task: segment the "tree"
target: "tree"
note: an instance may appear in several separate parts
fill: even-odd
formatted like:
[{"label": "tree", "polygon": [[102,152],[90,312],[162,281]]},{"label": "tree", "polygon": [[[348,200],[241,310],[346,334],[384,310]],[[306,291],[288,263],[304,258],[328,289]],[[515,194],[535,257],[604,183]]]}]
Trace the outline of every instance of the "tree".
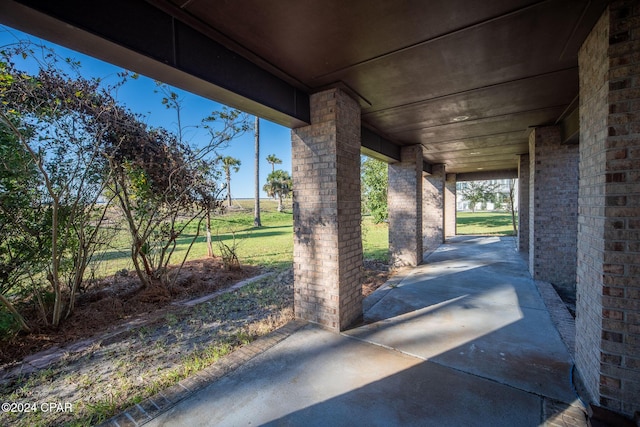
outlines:
[{"label": "tree", "polygon": [[[217,149],[226,148],[231,141],[249,130],[248,115],[240,111],[224,107],[220,110],[212,112],[202,120],[199,126],[184,126],[181,118],[183,100],[171,87],[164,83],[156,81],[157,88],[154,92],[162,95],[161,103],[168,109],[174,110],[176,114],[176,127],[175,136],[178,142],[188,149],[189,162],[195,165],[200,177],[197,186],[193,188],[194,197],[193,202],[204,210],[206,233],[207,252],[209,257],[213,257],[213,249],[211,231],[211,216],[217,212],[224,210],[219,196],[222,191],[216,184],[220,179],[220,172],[216,167],[217,158],[211,158]],[[186,130],[190,127],[206,130],[209,139],[195,147],[187,147],[186,136]],[[186,258],[186,254],[181,265]],[[191,248],[190,245],[187,254]]]},{"label": "tree", "polygon": [[182,103],[183,101],[177,93],[171,89],[171,87],[164,83],[159,81],[155,81],[157,89],[153,92],[162,94],[162,98],[161,102],[167,110],[173,109],[176,114],[176,131],[177,139],[180,143],[184,142],[184,127],[182,123]]},{"label": "tree", "polygon": [[230,187],[231,179],[231,171],[238,172],[241,164],[241,160],[228,156],[224,156],[226,157],[219,156],[218,159],[222,164],[223,170],[225,174],[226,181],[227,199],[227,204],[230,208],[232,206],[231,193],[231,185]]},{"label": "tree", "polygon": [[[203,146],[195,150],[179,139],[182,134],[179,129],[177,134],[161,129],[149,128],[126,111],[121,111],[118,120],[110,125],[112,132],[112,143],[106,153],[112,171],[111,190],[116,196],[129,228],[132,240],[132,261],[143,286],[169,282],[168,266],[175,252],[178,240],[190,224],[196,224],[196,230],[178,268],[173,277],[175,280],[199,234],[202,223],[207,220],[208,245],[212,256],[210,241],[210,215],[221,207],[217,182],[220,175],[209,155],[246,129],[243,115],[236,110],[231,111],[223,109],[203,119],[203,128],[209,132],[210,140]],[[180,103],[177,97],[171,96],[171,108],[179,109]],[[228,166],[234,162],[227,161]]]},{"label": "tree", "polygon": [[38,231],[42,224],[42,212],[33,205],[34,193],[38,183],[38,172],[25,149],[21,145],[19,139],[0,121],[0,301],[13,316],[20,329],[27,332],[31,330],[23,317],[14,305],[10,296],[28,291],[24,284],[28,281],[30,272],[44,269],[47,261],[47,253],[39,243],[36,238],[44,233]]},{"label": "tree", "polygon": [[[44,272],[31,271],[27,279],[35,284],[31,287],[38,301],[42,285],[35,286],[44,277],[51,287],[54,298],[50,323],[58,327],[66,307],[66,317],[74,310],[77,293],[83,281],[86,270],[94,255],[106,242],[107,236],[102,226],[111,199],[103,197],[107,172],[101,151],[105,134],[94,125],[102,115],[108,114],[114,103],[108,92],[114,88],[100,87],[99,81],[73,77],[63,70],[57,57],[42,47],[37,48],[44,53],[38,74],[31,75],[16,68],[12,58],[34,56],[31,45],[19,43],[16,47],[4,49],[0,61],[0,97],[3,107],[0,111],[0,122],[6,132],[10,133],[31,165],[27,178],[31,180],[31,191],[21,194],[29,199],[21,205],[13,203],[10,196],[3,198],[3,210],[13,212],[9,218],[12,227],[20,233],[19,239],[9,239],[4,241],[14,263],[19,259],[17,241],[22,242],[21,250],[25,250],[25,245],[39,245],[38,249],[30,248],[31,252],[38,254],[46,250],[47,263],[43,266]],[[28,219],[30,213],[25,210],[25,206],[39,214],[39,218]],[[22,177],[14,181],[20,186],[26,185]]]},{"label": "tree", "polygon": [[498,184],[491,183],[487,181],[471,181],[461,185],[463,183],[458,183],[457,193],[461,195],[465,200],[469,201],[472,212],[475,212],[476,205],[483,202],[485,203],[494,200],[496,192],[498,188]]},{"label": "tree", "polygon": [[275,170],[275,165],[278,164],[282,164],[282,160],[278,158],[275,154],[271,154],[266,157],[267,162],[272,165],[272,172],[276,171]]},{"label": "tree", "polygon": [[191,242],[191,246],[197,238],[206,208],[206,202],[202,196],[209,194],[211,185],[208,179],[210,164],[196,158],[195,154],[185,145],[178,143],[175,136],[161,129],[146,129],[142,123],[138,123],[141,128],[135,139],[127,141],[107,153],[112,174],[110,182],[110,191],[116,195],[119,206],[125,218],[131,237],[131,256],[137,274],[143,286],[147,287],[156,283],[168,283],[167,269],[176,248],[178,238],[182,236],[186,228],[195,222],[197,231]]},{"label": "tree", "polygon": [[375,223],[380,223],[388,219],[387,199],[388,177],[388,168],[387,164],[374,158],[367,157],[362,161],[361,174],[362,188],[363,208],[372,215]]},{"label": "tree", "polygon": [[259,168],[260,146],[259,118],[260,117],[255,116],[254,132],[255,134],[255,158],[254,165],[255,163],[254,196],[254,227],[261,227],[260,208],[260,199],[259,176]]},{"label": "tree", "polygon": [[[198,149],[198,158],[206,159],[214,150],[227,147],[230,141],[243,134],[249,130],[249,126],[248,115],[238,110],[230,110],[224,107],[221,110],[213,112],[202,120],[201,128],[205,129],[209,134],[209,141],[205,146]],[[223,208],[222,204],[218,202],[218,197],[222,190],[219,188],[213,188],[209,194],[202,199],[208,202],[205,204],[206,216],[206,241],[208,254],[209,258],[213,256],[213,248],[211,234],[211,216],[214,212]],[[218,182],[219,178],[218,175],[219,171],[215,169],[209,170],[214,176],[211,177],[211,181]],[[219,156],[210,163],[217,163]]]},{"label": "tree", "polygon": [[281,170],[276,170],[268,175],[266,184],[264,185],[263,190],[271,197],[278,199],[278,212],[283,212],[283,199],[288,196],[292,189],[293,184],[292,179],[288,172]]},{"label": "tree", "polygon": [[[210,156],[220,147],[248,129],[244,113],[224,108],[203,119],[202,128],[209,133],[210,141],[194,151],[183,140],[183,132],[179,114],[181,100],[169,89],[163,89],[163,104],[178,111],[178,131],[174,133],[149,127],[140,117],[118,104],[112,94],[128,79],[128,72],[120,73],[116,85],[108,86],[99,80],[72,76],[68,70],[77,71],[78,63],[68,59],[62,61],[48,49],[26,43],[18,43],[0,50],[0,229],[0,299],[24,331],[30,328],[13,305],[13,299],[28,291],[37,302],[44,320],[56,326],[74,310],[77,293],[81,288],[87,268],[97,252],[103,249],[112,235],[110,227],[105,225],[106,215],[113,201],[121,208],[131,236],[131,257],[141,282],[145,286],[167,279],[167,266],[186,227],[195,221],[199,232],[203,217],[221,206],[219,199],[218,173]],[[41,69],[34,75],[18,70],[13,61],[17,58],[33,58]],[[54,303],[49,307],[41,296],[48,286]],[[34,51],[42,52],[42,57],[35,57]],[[198,237],[197,231],[191,245]]]}]

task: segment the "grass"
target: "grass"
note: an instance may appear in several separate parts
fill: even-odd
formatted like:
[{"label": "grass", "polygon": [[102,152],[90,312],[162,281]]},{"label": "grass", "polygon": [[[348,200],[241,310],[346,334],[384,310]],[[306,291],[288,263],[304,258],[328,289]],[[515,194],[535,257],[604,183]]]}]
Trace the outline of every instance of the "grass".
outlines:
[{"label": "grass", "polygon": [[[290,283],[293,275],[278,267],[290,267],[293,255],[293,230],[291,209],[281,213],[275,212],[275,204],[263,203],[262,228],[253,228],[253,211],[248,207],[216,218],[214,222],[214,236],[228,242],[235,237],[240,241],[238,249],[241,263],[271,266],[282,272],[211,301],[189,309],[167,312],[162,322],[140,326],[118,340],[101,342],[84,354],[72,355],[44,371],[27,376],[17,387],[0,386],[0,396],[5,401],[20,401],[25,400],[56,401],[62,399],[60,393],[66,392],[65,399],[74,402],[74,413],[57,420],[72,426],[98,423],[151,395],[204,368],[240,346],[268,333],[292,318]],[[490,212],[466,213],[461,211],[457,216],[458,234],[509,234],[513,233],[510,214]],[[388,260],[388,223],[374,224],[371,217],[364,216],[362,226],[364,259]],[[19,426],[49,425],[56,414],[35,413],[14,418],[9,414],[0,414],[0,423],[9,422]],[[128,252],[125,245],[122,256],[115,256],[114,250],[108,253],[111,271],[127,268]],[[206,255],[205,237],[200,237],[188,258],[198,258]],[[189,241],[188,236],[180,241],[179,253],[183,254]],[[284,274],[291,275],[283,281]]]},{"label": "grass", "polygon": [[[247,265],[258,265],[273,269],[287,268],[293,263],[293,218],[290,200],[285,201],[285,212],[277,212],[277,202],[273,200],[261,200],[261,213],[262,227],[258,228],[253,227],[253,199],[234,200],[234,207],[227,214],[212,218],[212,237],[215,256],[220,256],[221,252],[215,241],[219,240],[229,245],[235,240],[240,263]],[[97,261],[90,266],[91,275],[87,278],[102,278],[123,270],[134,270],[130,257],[129,240],[126,230],[122,230],[115,238],[110,248],[97,255]],[[362,229],[363,239],[364,258],[370,260],[388,261],[388,227],[387,223],[375,224],[369,216],[364,216]],[[177,249],[170,263],[177,264],[181,262],[191,241],[197,232],[194,225],[179,240]],[[0,304],[0,335],[12,336],[17,326],[12,316]],[[206,238],[201,232],[186,259],[191,260],[202,258],[207,255]]]},{"label": "grass", "polygon": [[218,361],[222,357],[287,323],[293,316],[292,302],[293,294],[291,286],[293,276],[290,270],[284,270],[215,299],[193,307],[172,310],[160,321],[152,322],[123,333],[117,337],[99,341],[83,352],[69,354],[43,371],[29,374],[12,382],[0,385],[0,402],[70,402],[73,406],[73,413],[36,412],[32,413],[0,413],[0,425],[13,425],[17,427],[58,425],[81,426],[98,424],[129,407]]},{"label": "grass", "polygon": [[[242,264],[263,266],[271,268],[281,268],[290,265],[293,260],[293,217],[290,204],[285,206],[285,212],[276,212],[276,201],[261,200],[261,217],[262,227],[253,227],[253,200],[242,199],[234,202],[234,208],[228,213],[212,218],[212,235],[214,254],[219,256],[221,252],[218,242],[223,242],[229,246],[236,245],[238,258]],[[127,232],[123,230],[116,238],[111,248],[98,255],[98,261],[94,269],[94,277],[98,278],[107,276],[124,269],[132,270]],[[388,227],[386,223],[376,224],[367,215],[363,220],[363,246],[365,259],[372,259],[384,261],[388,259]],[[178,245],[172,259],[172,263],[179,263],[184,256],[190,243],[196,234],[196,228],[194,224],[188,228],[185,233],[178,241]],[[206,238],[202,231],[188,254],[187,260],[199,259],[207,256]]]},{"label": "grass", "polygon": [[458,212],[456,221],[457,223],[457,235],[481,234],[502,235],[514,235],[511,212],[482,212]]},{"label": "grass", "polygon": [[[281,267],[291,262],[293,247],[292,232],[292,214],[289,210],[281,213],[274,210],[261,211],[262,227],[258,228],[253,227],[253,212],[246,210],[232,212],[212,218],[212,237],[214,254],[220,256],[219,240],[229,244],[235,238],[238,243],[238,254],[242,264],[261,265],[269,267]],[[98,255],[94,276],[98,278],[110,275],[124,269],[129,270],[134,269],[130,257],[129,240],[126,230],[121,230],[109,249]],[[172,258],[172,263],[179,263],[183,259],[190,244],[197,232],[196,225],[192,223],[178,240],[178,244]],[[202,229],[188,255],[187,260],[199,259],[207,256],[206,238]]]},{"label": "grass", "polygon": [[[272,267],[275,275],[193,308],[167,312],[162,321],[140,326],[116,339],[99,342],[80,354],[70,354],[44,371],[26,376],[15,383],[0,386],[2,401],[57,401],[61,399],[74,403],[73,414],[32,413],[26,414],[0,414],[0,426],[9,423],[18,426],[44,426],[54,422],[70,426],[89,425],[99,423],[160,390],[165,388],[215,362],[223,356],[284,324],[293,317],[291,285],[293,278],[290,268],[293,260],[293,218],[290,201],[284,212],[277,212],[275,202],[261,201],[262,228],[253,227],[253,200],[240,202],[241,206],[213,220],[213,237],[229,244],[235,237],[239,243],[238,252],[241,263]],[[363,217],[363,243],[365,259],[388,260],[388,224],[374,224],[370,217]],[[94,274],[98,277],[131,268],[127,234],[123,232],[117,238],[118,244],[103,253],[103,260]],[[201,235],[191,250],[188,260],[206,256],[206,239]],[[174,262],[179,262],[196,230],[193,226],[180,241]],[[0,315],[0,325],[10,322]],[[214,244],[214,250],[218,256],[221,250]]]},{"label": "grass", "polygon": [[388,261],[388,249],[389,245],[388,240],[388,223],[375,224],[373,220],[370,216],[365,216],[363,219],[362,224],[363,246],[364,258],[368,260]]}]

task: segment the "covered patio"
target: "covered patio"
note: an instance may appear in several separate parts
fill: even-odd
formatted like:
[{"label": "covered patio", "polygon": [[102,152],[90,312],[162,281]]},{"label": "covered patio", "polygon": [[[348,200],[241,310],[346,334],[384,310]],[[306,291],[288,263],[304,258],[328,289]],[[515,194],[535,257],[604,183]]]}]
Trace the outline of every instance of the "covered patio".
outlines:
[{"label": "covered patio", "polygon": [[[552,316],[510,237],[459,236],[438,247],[423,265],[411,269],[365,299],[365,324],[336,335],[308,322],[298,322],[285,339],[266,349],[257,341],[252,357],[234,371],[214,381],[204,381],[198,390],[195,381],[185,381],[184,387],[194,389],[177,396],[162,392],[139,406],[152,410],[141,411],[136,407],[105,424],[111,426],[134,422],[155,426],[187,425],[192,426],[282,425],[337,426],[363,425],[374,426],[402,425],[475,426],[587,426],[586,409],[571,385],[572,355],[554,325],[552,317],[570,316],[564,307]],[[170,398],[177,401],[155,410]]]},{"label": "covered patio", "polygon": [[292,128],[294,196],[294,261],[296,317],[339,334],[363,317],[363,302],[360,290],[362,261],[360,187],[360,153],[389,162],[389,235],[391,258],[396,266],[417,266],[450,235],[457,180],[519,177],[520,213],[518,248],[527,255],[530,276],[577,296],[575,346],[576,370],[592,403],[629,416],[640,410],[640,234],[640,159],[638,75],[640,4],[637,0],[541,0],[392,2],[382,1],[300,1],[110,0],[92,1],[0,0],[1,22]]}]

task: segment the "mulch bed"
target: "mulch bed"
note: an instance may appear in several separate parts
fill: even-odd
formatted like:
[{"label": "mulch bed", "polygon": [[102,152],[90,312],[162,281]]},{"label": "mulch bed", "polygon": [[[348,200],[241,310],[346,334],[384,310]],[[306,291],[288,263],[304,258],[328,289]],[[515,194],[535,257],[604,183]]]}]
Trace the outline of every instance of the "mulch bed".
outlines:
[{"label": "mulch bed", "polygon": [[[31,325],[35,331],[29,334],[20,334],[7,341],[0,341],[0,366],[21,360],[27,356],[54,347],[58,347],[105,332],[131,319],[169,307],[172,302],[190,299],[209,294],[228,287],[242,280],[260,274],[261,268],[253,266],[244,266],[239,270],[226,270],[219,258],[204,258],[186,262],[174,284],[166,286],[158,284],[145,289],[141,287],[135,272],[122,272],[99,281],[77,297],[75,312],[56,329],[41,322]],[[366,261],[363,282],[363,293],[365,297],[386,282],[390,274],[387,264],[377,261]],[[37,319],[39,316],[34,308],[26,311],[26,319]]]},{"label": "mulch bed", "polygon": [[[41,320],[37,323],[29,325],[35,330],[29,334],[20,334],[7,341],[0,341],[0,365],[20,360],[26,356],[55,346],[59,346],[95,335],[123,323],[132,318],[157,311],[168,306],[171,302],[194,298],[203,295],[209,294],[260,273],[260,267],[244,266],[239,270],[226,270],[218,258],[205,258],[186,262],[174,283],[166,286],[157,284],[145,289],[140,286],[140,282],[135,272],[122,272],[101,280],[94,284],[77,298],[76,308],[70,317],[64,320],[58,328],[48,326]],[[41,318],[34,307],[26,310],[26,319],[36,319]]]}]

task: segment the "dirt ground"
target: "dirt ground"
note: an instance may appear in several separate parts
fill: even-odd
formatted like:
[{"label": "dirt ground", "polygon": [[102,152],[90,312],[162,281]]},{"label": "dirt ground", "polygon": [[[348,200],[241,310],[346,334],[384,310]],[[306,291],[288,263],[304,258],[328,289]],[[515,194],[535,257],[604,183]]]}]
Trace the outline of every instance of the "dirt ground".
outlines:
[{"label": "dirt ground", "polygon": [[[21,334],[8,341],[0,341],[0,369],[4,365],[17,362],[29,355],[54,347],[61,347],[67,344],[104,333],[120,324],[149,313],[153,313],[177,301],[186,300],[209,294],[228,287],[240,281],[260,274],[263,270],[254,266],[243,266],[241,270],[233,271],[225,270],[220,260],[212,258],[205,258],[185,263],[177,278],[172,285],[164,286],[159,285],[143,290],[134,271],[128,272],[124,271],[101,280],[94,284],[77,298],[77,310],[58,328],[47,327],[43,322],[35,325],[33,334]],[[363,295],[367,296],[384,283],[389,276],[388,265],[377,261],[365,261],[365,268],[363,286]],[[27,313],[27,318],[38,318],[34,307],[31,313]]]},{"label": "dirt ground", "polygon": [[[293,318],[293,273],[292,268],[264,273],[255,267],[245,267],[239,272],[225,272],[216,260],[204,259],[188,263],[175,284],[169,287],[141,290],[134,276],[124,272],[101,282],[81,296],[77,312],[57,331],[43,328],[36,334],[19,336],[11,342],[1,342],[4,362],[0,366],[0,399],[4,402],[62,402],[72,405],[74,411],[61,413],[45,412],[0,413],[0,424],[20,427],[99,424],[147,396],[172,385],[243,345],[284,325]],[[368,295],[385,282],[389,276],[387,265],[377,262],[365,262],[363,294]],[[216,297],[202,301],[193,299],[217,292]],[[254,278],[241,287],[239,282],[249,277]]]}]

